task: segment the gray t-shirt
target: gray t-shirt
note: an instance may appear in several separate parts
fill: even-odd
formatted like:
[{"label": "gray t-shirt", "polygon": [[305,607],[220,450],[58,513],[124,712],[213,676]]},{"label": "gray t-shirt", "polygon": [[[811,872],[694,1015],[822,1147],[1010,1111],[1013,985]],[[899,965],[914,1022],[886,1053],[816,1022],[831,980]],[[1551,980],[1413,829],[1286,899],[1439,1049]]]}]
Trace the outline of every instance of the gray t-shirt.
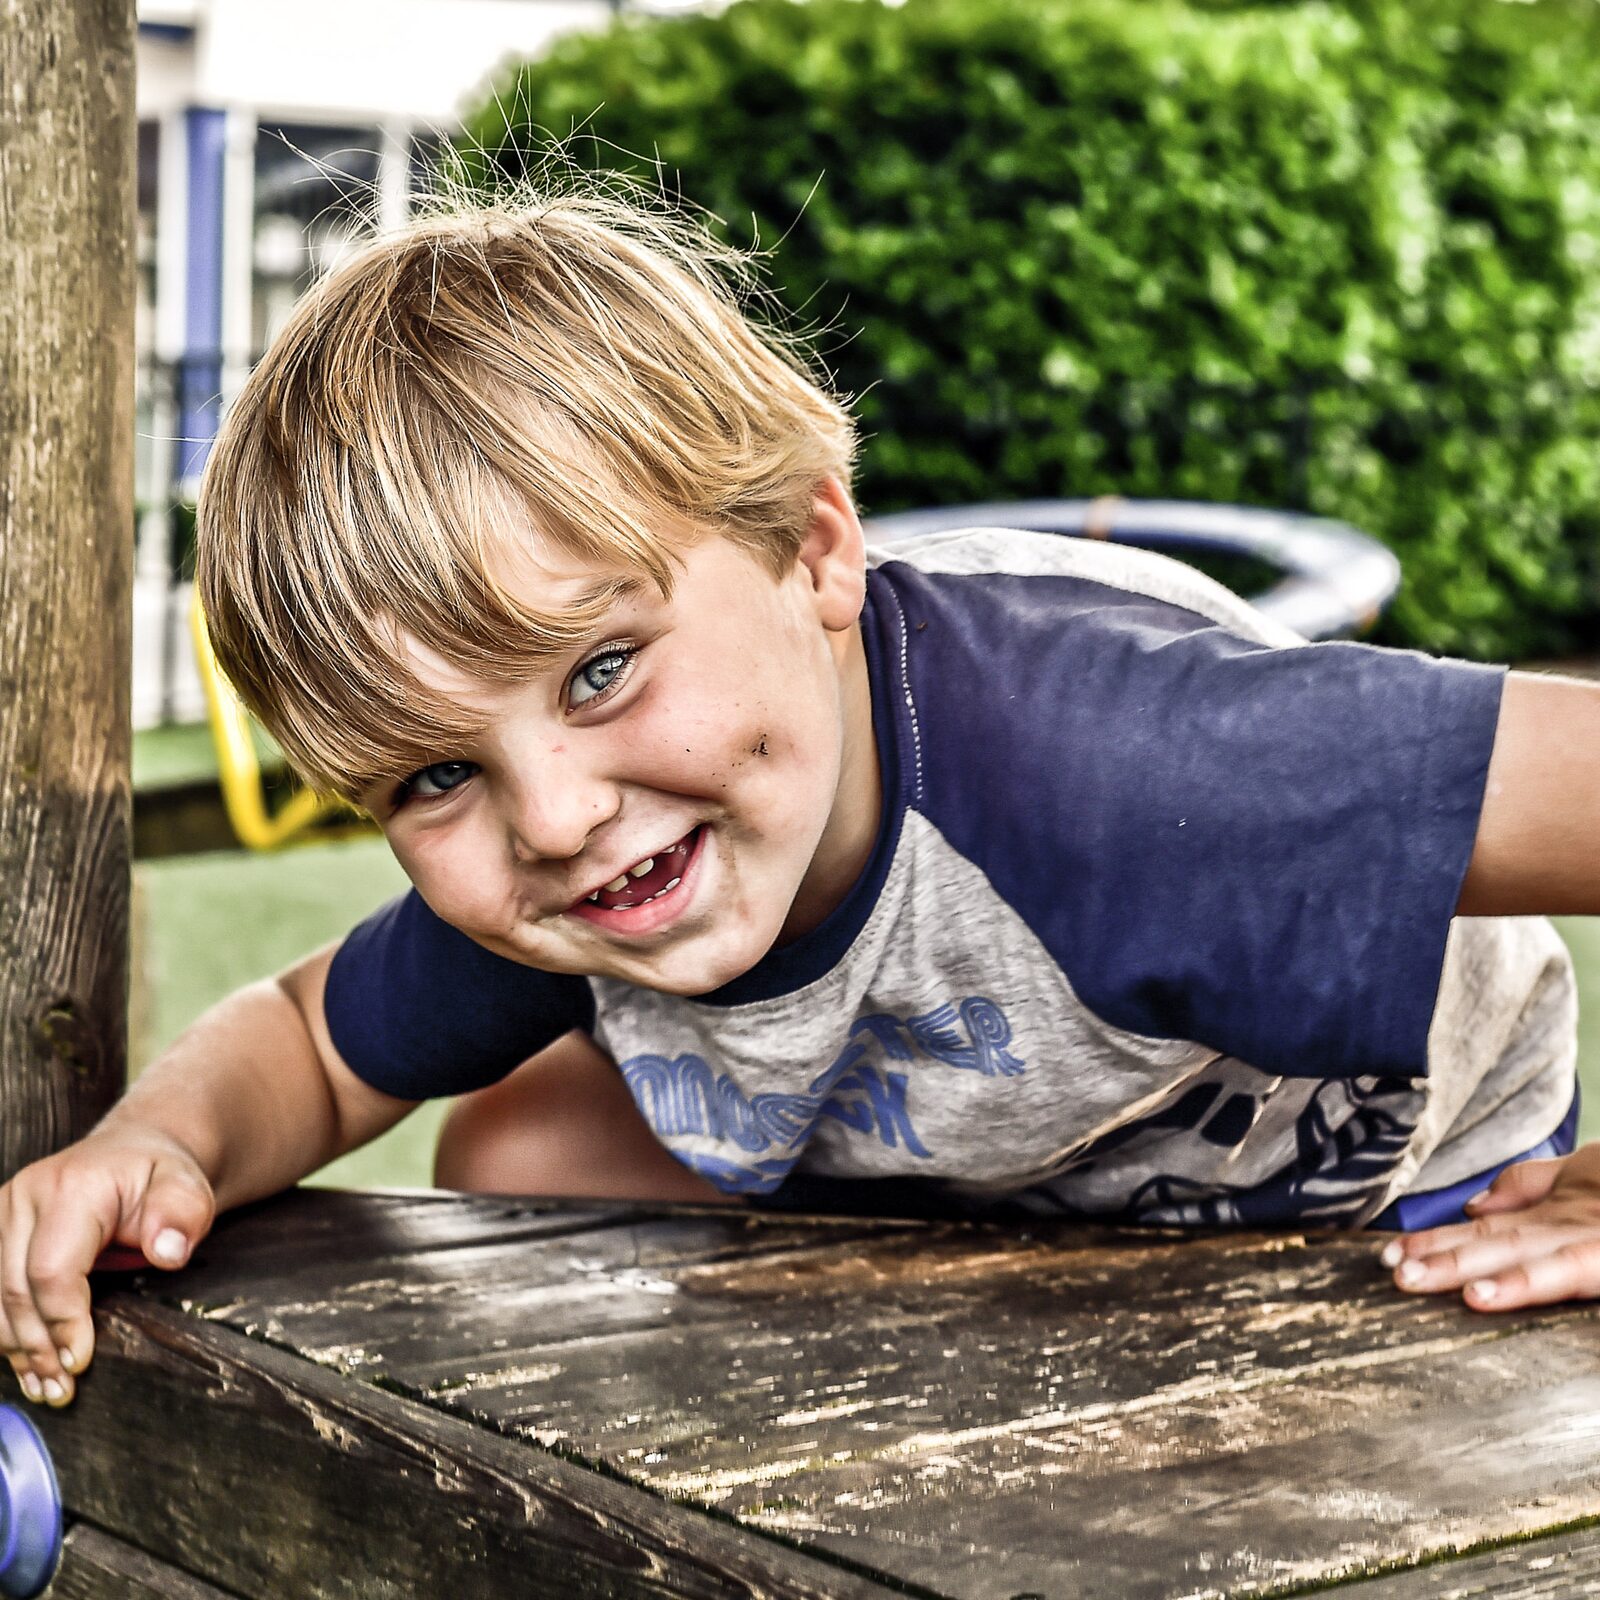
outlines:
[{"label": "gray t-shirt", "polygon": [[363,1078],[411,1099],[492,1083],[572,1026],[586,1027],[613,1057],[645,1119],[676,1157],[727,1191],[779,1197],[798,1178],[911,1180],[951,1201],[980,1205],[1001,1197],[1086,1216],[1175,1223],[1365,1223],[1398,1195],[1451,1185],[1534,1146],[1560,1125],[1573,1097],[1576,1001],[1566,950],[1544,919],[1451,919],[1473,843],[1504,674],[1356,644],[1308,645],[1190,568],[1145,552],[1012,530],[974,528],[872,551],[863,626],[886,803],[874,851],[860,879],[825,923],[714,993],[685,999],[609,979],[545,974],[490,954],[439,921],[413,891],[354,930],[331,967],[325,1004],[335,1045]]}]

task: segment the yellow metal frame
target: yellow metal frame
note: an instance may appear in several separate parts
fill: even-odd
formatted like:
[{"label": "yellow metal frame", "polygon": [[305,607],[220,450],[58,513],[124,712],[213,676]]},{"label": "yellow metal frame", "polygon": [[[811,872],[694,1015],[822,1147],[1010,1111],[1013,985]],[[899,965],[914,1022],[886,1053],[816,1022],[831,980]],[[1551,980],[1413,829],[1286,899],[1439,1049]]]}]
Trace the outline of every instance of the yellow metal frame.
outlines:
[{"label": "yellow metal frame", "polygon": [[[267,807],[264,778],[252,730],[252,719],[221,672],[212,649],[201,605],[196,597],[189,615],[218,763],[220,785],[227,817],[240,843],[252,850],[275,850],[289,844],[310,842],[312,829],[318,841],[370,832],[372,825],[343,800],[298,787],[275,813]],[[343,828],[326,827],[326,819],[342,815],[350,822]]]}]

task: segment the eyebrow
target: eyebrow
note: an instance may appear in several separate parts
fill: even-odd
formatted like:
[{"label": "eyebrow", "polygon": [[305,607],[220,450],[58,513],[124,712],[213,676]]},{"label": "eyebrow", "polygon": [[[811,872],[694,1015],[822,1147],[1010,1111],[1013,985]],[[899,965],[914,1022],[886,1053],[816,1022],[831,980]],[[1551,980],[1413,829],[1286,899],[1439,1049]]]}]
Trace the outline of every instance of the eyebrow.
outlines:
[{"label": "eyebrow", "polygon": [[[587,625],[590,632],[598,631],[608,611],[617,606],[637,598],[649,588],[645,579],[637,574],[627,574],[622,576],[602,579],[588,586],[569,602],[570,609],[577,611],[595,611],[598,615]],[[408,767],[411,758],[407,756],[392,767],[363,784],[357,797],[358,803],[365,804],[374,799],[385,799],[395,783],[411,774],[400,769]],[[463,742],[468,742],[474,736],[471,732],[463,734]]]},{"label": "eyebrow", "polygon": [[636,598],[646,587],[644,579],[634,573],[622,577],[603,579],[580,592],[572,603],[572,609],[584,611],[604,606],[616,605]]}]

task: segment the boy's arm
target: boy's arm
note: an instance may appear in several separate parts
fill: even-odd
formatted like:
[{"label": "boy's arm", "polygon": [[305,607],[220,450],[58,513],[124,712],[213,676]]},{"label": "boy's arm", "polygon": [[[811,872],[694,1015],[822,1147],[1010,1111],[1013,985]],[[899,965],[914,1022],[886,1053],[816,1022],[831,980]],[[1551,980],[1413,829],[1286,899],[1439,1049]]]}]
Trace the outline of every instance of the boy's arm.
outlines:
[{"label": "boy's arm", "polygon": [[0,1189],[0,1348],[31,1398],[65,1404],[93,1352],[88,1274],[101,1249],[114,1241],[137,1247],[157,1266],[181,1267],[219,1210],[277,1191],[395,1123],[413,1106],[364,1085],[339,1058],[322,1017],[322,991],[335,946],[297,963],[278,978],[246,986],[208,1011],[151,1066],[87,1138],[24,1169]]},{"label": "boy's arm", "polygon": [[375,1138],[405,1116],[416,1104],[374,1090],[347,1067],[330,1037],[323,1011],[323,993],[337,941],[273,977],[243,988],[203,1015],[141,1076],[96,1129],[96,1135],[129,1127],[156,1130],[187,1146],[207,1176],[219,1211],[280,1191],[332,1159]]},{"label": "boy's arm", "polygon": [[1600,914],[1600,684],[1566,678],[1511,672],[1507,677],[1474,848],[1458,906],[1461,915]]},{"label": "boy's arm", "polygon": [[[1462,915],[1600,914],[1600,684],[1513,672],[1507,677],[1474,850],[1457,909]],[[1600,1295],[1600,1144],[1590,1144],[1563,1158],[1529,1161],[1509,1168],[1480,1196],[1466,1203],[1471,1222],[1427,1230],[1390,1241],[1382,1256],[1400,1288],[1419,1293],[1461,1291],[1468,1305],[1486,1311]]]}]

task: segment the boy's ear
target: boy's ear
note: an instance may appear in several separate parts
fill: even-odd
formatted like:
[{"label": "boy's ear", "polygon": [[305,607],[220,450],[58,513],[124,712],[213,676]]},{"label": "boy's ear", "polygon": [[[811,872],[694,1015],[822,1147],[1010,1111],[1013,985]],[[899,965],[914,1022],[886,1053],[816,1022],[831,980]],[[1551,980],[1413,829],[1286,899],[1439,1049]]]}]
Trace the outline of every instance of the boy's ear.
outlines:
[{"label": "boy's ear", "polygon": [[796,561],[808,573],[820,621],[829,631],[844,632],[858,620],[865,598],[865,538],[849,492],[834,474],[822,479],[813,502],[811,521]]}]

